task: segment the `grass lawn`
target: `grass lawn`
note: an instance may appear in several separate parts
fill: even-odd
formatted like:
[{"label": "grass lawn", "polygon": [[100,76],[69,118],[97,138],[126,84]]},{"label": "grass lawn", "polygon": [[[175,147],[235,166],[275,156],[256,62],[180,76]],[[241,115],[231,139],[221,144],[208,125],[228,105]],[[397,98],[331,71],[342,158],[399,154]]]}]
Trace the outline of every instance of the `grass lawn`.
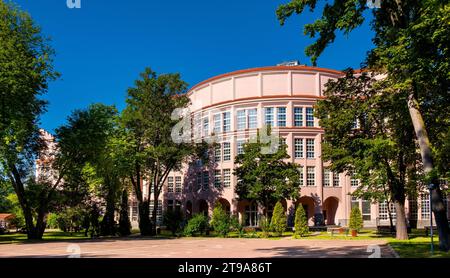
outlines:
[{"label": "grass lawn", "polygon": [[424,237],[423,235],[415,237],[413,236],[408,240],[402,241],[391,238],[389,241],[390,246],[394,249],[401,258],[450,258],[450,252],[444,252],[438,251],[438,238],[436,235],[434,238],[434,252],[432,256],[431,251],[431,241],[430,237]]},{"label": "grass lawn", "polygon": [[[52,231],[48,232],[44,232],[43,240],[48,241],[69,240],[78,239],[87,239],[90,237],[86,237],[85,238],[84,233],[67,233],[60,231]],[[22,233],[9,233],[11,234],[0,235],[0,244],[14,243],[33,242],[42,242],[38,240],[36,240],[31,241],[27,240],[27,235]]]}]

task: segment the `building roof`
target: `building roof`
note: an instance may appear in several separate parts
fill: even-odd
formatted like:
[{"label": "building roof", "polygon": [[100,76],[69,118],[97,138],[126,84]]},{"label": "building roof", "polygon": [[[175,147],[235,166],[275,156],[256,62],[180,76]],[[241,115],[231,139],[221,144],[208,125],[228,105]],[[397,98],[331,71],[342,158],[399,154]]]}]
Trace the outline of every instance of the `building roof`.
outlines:
[{"label": "building roof", "polygon": [[15,214],[7,213],[0,213],[0,220],[4,220],[12,218],[16,217],[13,215]]},{"label": "building roof", "polygon": [[287,71],[294,70],[313,71],[331,74],[337,75],[341,75],[344,73],[341,71],[330,69],[316,67],[306,66],[300,65],[302,66],[270,66],[253,68],[240,70],[235,71],[215,76],[205,80],[195,85],[189,89],[189,93],[201,86],[216,80],[236,75],[250,73],[254,72],[271,71]]}]

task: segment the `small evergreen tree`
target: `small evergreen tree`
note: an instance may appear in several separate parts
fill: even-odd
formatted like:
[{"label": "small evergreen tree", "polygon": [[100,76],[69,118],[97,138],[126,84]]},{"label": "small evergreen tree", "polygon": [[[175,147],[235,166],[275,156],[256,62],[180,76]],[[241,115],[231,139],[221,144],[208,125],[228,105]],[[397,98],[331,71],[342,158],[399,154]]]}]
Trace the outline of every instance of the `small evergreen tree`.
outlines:
[{"label": "small evergreen tree", "polygon": [[361,212],[359,208],[357,207],[353,207],[355,208],[352,208],[350,217],[349,228],[352,230],[356,230],[358,231],[363,228],[363,221]]},{"label": "small evergreen tree", "polygon": [[128,194],[127,190],[123,190],[122,195],[119,224],[119,234],[122,236],[127,236],[131,234],[131,223],[129,218],[128,207]]},{"label": "small evergreen tree", "polygon": [[284,231],[286,230],[287,226],[287,218],[285,213],[284,208],[281,202],[277,202],[274,208],[270,226],[272,231],[273,231],[276,236],[281,236]]},{"label": "small evergreen tree", "polygon": [[230,217],[227,213],[222,207],[221,203],[217,203],[213,211],[211,223],[210,223],[213,228],[220,236],[225,237],[227,236],[231,229],[231,221]]},{"label": "small evergreen tree", "polygon": [[295,235],[296,237],[300,236],[301,237],[305,236],[309,232],[308,221],[305,211],[302,205],[300,204],[299,204],[296,210],[295,215],[294,225],[295,231]]},{"label": "small evergreen tree", "polygon": [[174,235],[174,236],[181,230],[183,221],[183,215],[181,211],[177,209],[175,210],[168,210],[164,213],[163,222],[167,229],[171,231],[172,235]]},{"label": "small evergreen tree", "polygon": [[270,236],[271,227],[270,222],[265,216],[262,216],[259,221],[259,226],[261,229],[263,233],[262,236],[266,238]]}]

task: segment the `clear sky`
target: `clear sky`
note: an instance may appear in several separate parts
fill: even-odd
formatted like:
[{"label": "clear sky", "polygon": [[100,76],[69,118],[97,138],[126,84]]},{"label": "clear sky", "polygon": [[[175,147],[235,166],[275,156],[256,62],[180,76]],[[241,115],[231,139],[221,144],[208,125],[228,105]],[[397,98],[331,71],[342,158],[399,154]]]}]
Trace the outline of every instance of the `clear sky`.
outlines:
[{"label": "clear sky", "polygon": [[[42,117],[42,126],[51,132],[58,126],[64,123],[67,116],[75,109],[87,107],[90,103],[101,102],[107,104],[115,104],[119,109],[123,109],[127,90],[147,65],[159,73],[179,72],[184,80],[192,86],[203,80],[216,75],[240,69],[274,65],[285,60],[299,60],[303,64],[311,65],[309,58],[304,55],[304,48],[313,41],[303,35],[303,25],[319,17],[319,13],[310,13],[289,19],[283,28],[276,19],[275,11],[278,6],[288,0],[122,0],[81,0],[81,9],[67,9],[66,0],[13,0],[32,15],[37,24],[41,26],[45,35],[51,37],[53,46],[56,51],[55,62],[56,69],[62,74],[60,79],[51,83],[49,91],[44,98],[50,102],[47,113]],[[347,37],[339,35],[336,41],[318,60],[318,67],[341,69],[348,67],[359,68],[367,52],[372,46],[371,40],[372,34],[367,23]]]}]

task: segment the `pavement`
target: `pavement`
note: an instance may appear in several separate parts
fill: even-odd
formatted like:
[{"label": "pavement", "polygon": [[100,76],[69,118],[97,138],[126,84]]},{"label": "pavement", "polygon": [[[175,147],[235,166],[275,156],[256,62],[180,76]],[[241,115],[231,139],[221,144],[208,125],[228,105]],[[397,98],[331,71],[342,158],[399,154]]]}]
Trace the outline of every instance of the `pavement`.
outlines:
[{"label": "pavement", "polygon": [[367,258],[371,257],[392,258],[397,256],[385,240],[322,240],[285,238],[281,239],[248,239],[226,238],[190,238],[170,239],[148,238],[127,238],[123,239],[80,240],[31,243],[0,244],[0,258],[59,258],[70,257],[93,258],[281,258],[285,257],[294,258]]}]

